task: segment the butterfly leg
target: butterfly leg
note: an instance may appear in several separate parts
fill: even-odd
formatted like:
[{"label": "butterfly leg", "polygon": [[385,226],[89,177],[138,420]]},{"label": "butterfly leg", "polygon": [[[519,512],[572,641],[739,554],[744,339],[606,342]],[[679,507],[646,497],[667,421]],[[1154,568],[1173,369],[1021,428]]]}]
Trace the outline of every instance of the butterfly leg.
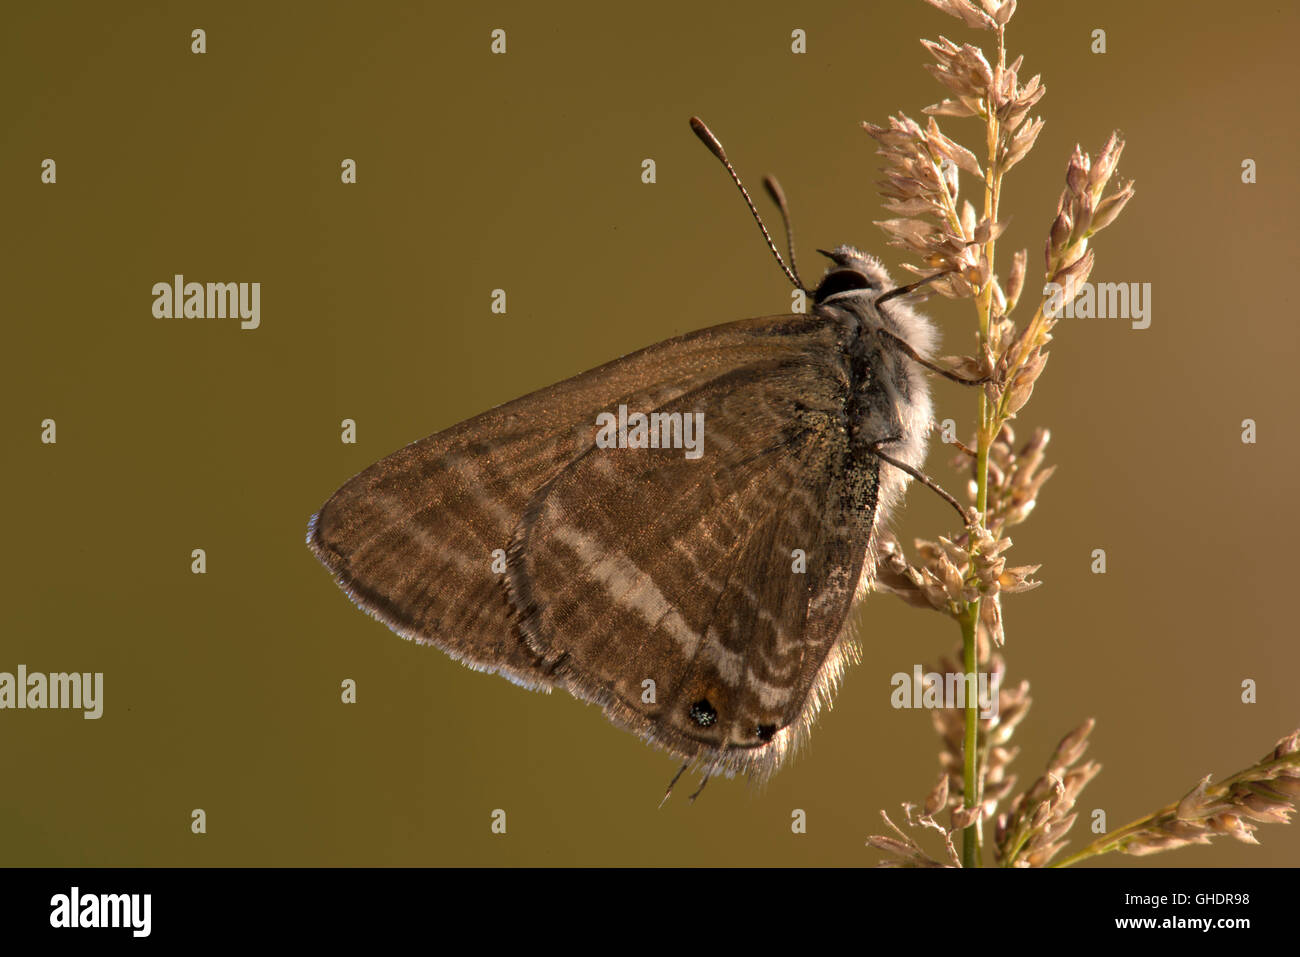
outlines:
[{"label": "butterfly leg", "polygon": [[970,524],[971,520],[968,510],[964,507],[948,492],[922,472],[906,463],[894,458],[881,450],[881,446],[900,440],[898,435],[871,443],[870,450],[883,461],[905,472],[935,492],[955,509],[961,517],[964,525]]},{"label": "butterfly leg", "polygon": [[919,355],[903,338],[885,329],[877,329],[879,335],[888,340],[915,362],[927,369],[956,383],[968,386],[976,386],[995,381],[996,377],[992,375],[971,379],[950,370],[943,368]]},{"label": "butterfly leg", "polygon": [[[977,452],[955,438],[945,439],[945,443],[954,446],[962,453],[973,459],[977,458]],[[931,431],[939,430],[939,425],[932,419],[930,425]]]}]

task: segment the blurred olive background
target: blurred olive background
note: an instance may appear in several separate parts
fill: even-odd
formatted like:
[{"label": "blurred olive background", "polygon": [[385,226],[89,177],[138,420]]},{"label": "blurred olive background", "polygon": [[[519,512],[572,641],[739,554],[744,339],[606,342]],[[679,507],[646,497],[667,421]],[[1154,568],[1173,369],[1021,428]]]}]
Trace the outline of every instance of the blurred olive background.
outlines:
[{"label": "blurred olive background", "polygon": [[[741,781],[713,781],[699,802],[655,807],[676,765],[567,695],[537,696],[400,639],[353,607],[303,545],[307,519],[346,478],[404,443],[638,347],[715,322],[788,310],[790,292],[726,175],[689,132],[690,114],[706,118],[756,192],[764,173],[777,172],[792,202],[805,272],[819,272],[813,249],[848,241],[880,253],[899,276],[900,253],[883,246],[874,146],[858,124],[941,100],[918,37],[992,43],[921,2],[710,5],[662,2],[615,12],[607,6],[226,3],[23,6],[9,10],[0,43],[4,294],[5,534],[0,670],[104,671],[104,718],[54,711],[0,712],[6,783],[0,790],[0,862],[19,865],[871,864],[880,810],[923,799],[938,774],[929,714],[891,709],[889,677],[953,649],[956,625],[878,594],[858,612],[865,653],[805,751],[760,792]],[[1094,280],[1152,283],[1152,327],[1141,332],[1116,319],[1063,320],[1046,374],[1017,426],[1052,428],[1049,461],[1060,465],[1030,522],[1016,529],[1012,563],[1042,563],[1043,589],[1007,601],[1009,680],[1030,679],[1035,704],[1018,734],[1020,782],[1033,781],[1062,734],[1095,715],[1092,756],[1105,766],[1080,803],[1079,843],[1095,808],[1115,827],[1254,762],[1300,722],[1293,596],[1298,341],[1292,284],[1276,279],[1299,258],[1291,43],[1300,21],[1292,3],[1237,4],[1226,19],[1206,5],[1026,2],[1013,20],[1008,43],[1048,85],[1040,144],[1007,180],[1002,264],[1028,246],[1033,280],[1074,142],[1095,153],[1113,127],[1128,139],[1119,175],[1137,178],[1137,199],[1098,243]],[[262,282],[262,328],[242,332],[234,321],[154,319],[151,286],[179,272],[189,280]],[[1300,863],[1300,829],[1264,826],[1259,848],[1224,842],[1120,865],[1279,865]],[[895,529],[904,543],[953,531],[938,497],[915,488]],[[971,305],[931,302],[951,353],[974,342]],[[937,409],[971,429],[974,395],[938,382]],[[963,482],[936,441],[930,471],[957,491]],[[945,130],[975,147],[983,138],[975,121],[946,120]],[[39,443],[43,418],[57,419],[58,445]],[[207,575],[190,573],[191,549],[207,550]],[[341,419],[358,422],[357,445],[340,443]],[[1242,159],[1258,161],[1258,184],[1241,184]],[[507,315],[489,311],[494,287],[508,291]],[[488,52],[493,28],[506,29],[507,54]],[[57,186],[39,182],[44,158],[57,160]],[[358,704],[339,703],[344,678],[358,682]],[[1240,442],[1242,419],[1258,421],[1258,444]],[[1108,574],[1090,573],[1092,549],[1106,549]],[[206,810],[207,834],[190,833],[191,809]],[[357,161],[357,185],[339,182],[344,158]],[[494,837],[489,815],[505,809],[509,833]],[[190,53],[192,29],[206,30],[207,54]],[[790,53],[793,29],[807,31],[807,54]],[[1258,682],[1258,704],[1240,702],[1244,679]],[[790,833],[794,808],[807,811],[807,834]],[[656,160],[657,183],[641,183],[642,159]],[[1106,30],[1107,53],[1090,52],[1096,28]]]}]

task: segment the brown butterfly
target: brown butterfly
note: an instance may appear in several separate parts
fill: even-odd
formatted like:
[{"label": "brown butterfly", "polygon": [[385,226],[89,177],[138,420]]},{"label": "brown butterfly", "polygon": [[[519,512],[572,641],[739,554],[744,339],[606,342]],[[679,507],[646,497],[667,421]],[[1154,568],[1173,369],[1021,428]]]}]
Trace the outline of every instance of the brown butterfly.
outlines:
[{"label": "brown butterfly", "polygon": [[[928,321],[892,297],[918,286],[895,287],[878,260],[841,245],[815,291],[810,312],[737,321],[678,336],[510,402],[401,449],[350,479],[311,518],[307,542],[352,600],[404,637],[435,645],[463,663],[534,689],[562,688],[601,707],[611,721],[705,772],[766,777],[801,742],[857,652],[850,633],[851,610],[874,581],[874,536],[923,462],[932,414],[927,379],[935,332]],[[741,185],[715,138],[694,118],[691,124]],[[681,447],[692,424],[699,429],[697,455]],[[768,236],[768,243],[793,283],[803,288]],[[786,213],[778,187],[768,188]]]}]

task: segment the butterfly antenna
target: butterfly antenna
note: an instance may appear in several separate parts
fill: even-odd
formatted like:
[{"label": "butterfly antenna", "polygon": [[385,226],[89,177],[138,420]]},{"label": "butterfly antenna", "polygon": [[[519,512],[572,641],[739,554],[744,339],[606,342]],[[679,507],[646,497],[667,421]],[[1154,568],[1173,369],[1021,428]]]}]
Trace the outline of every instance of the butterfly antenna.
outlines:
[{"label": "butterfly antenna", "polygon": [[764,178],[764,186],[769,196],[778,207],[781,213],[786,234],[789,263],[791,271],[799,282],[800,288],[804,288],[797,268],[792,221],[785,195],[775,177],[769,175]]},{"label": "butterfly antenna", "polygon": [[806,291],[796,275],[782,257],[742,181],[729,161],[720,142],[702,121],[697,117],[691,117],[690,124],[697,137],[705,144],[724,166],[739,189],[751,213],[758,225],[771,251],[783,272],[796,288]]},{"label": "butterfly antenna", "polygon": [[660,809],[665,805],[673,790],[675,785],[689,766],[689,762],[683,764],[673,777],[669,784],[661,801],[658,806]]}]

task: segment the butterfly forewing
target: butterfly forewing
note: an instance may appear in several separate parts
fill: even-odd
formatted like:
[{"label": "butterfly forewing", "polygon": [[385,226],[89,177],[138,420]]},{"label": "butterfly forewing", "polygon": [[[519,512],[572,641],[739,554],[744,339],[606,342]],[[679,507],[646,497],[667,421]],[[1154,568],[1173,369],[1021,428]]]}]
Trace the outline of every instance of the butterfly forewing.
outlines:
[{"label": "butterfly forewing", "polygon": [[[833,686],[850,643],[841,639],[869,544],[874,517],[878,460],[852,451],[844,417],[850,384],[843,317],[816,313],[741,321],[671,339],[519,399],[401,449],[345,483],[312,520],[308,543],[354,600],[402,635],[438,646],[468,664],[535,687],[561,686],[603,706],[610,719],[678,755],[726,771],[773,771]],[[699,458],[687,458],[681,448],[600,448],[596,418],[621,406],[640,412],[703,413],[703,444]]]},{"label": "butterfly forewing", "polygon": [[403,636],[436,645],[473,667],[501,673],[528,686],[548,687],[551,683],[514,630],[500,572],[491,555],[507,547],[533,493],[593,443],[595,414],[650,383],[657,383],[660,400],[690,389],[733,366],[780,350],[780,331],[802,316],[742,321],[689,334],[653,346],[508,403],[399,450],[354,477],[331,497],[312,521],[307,542],[353,600]]}]

